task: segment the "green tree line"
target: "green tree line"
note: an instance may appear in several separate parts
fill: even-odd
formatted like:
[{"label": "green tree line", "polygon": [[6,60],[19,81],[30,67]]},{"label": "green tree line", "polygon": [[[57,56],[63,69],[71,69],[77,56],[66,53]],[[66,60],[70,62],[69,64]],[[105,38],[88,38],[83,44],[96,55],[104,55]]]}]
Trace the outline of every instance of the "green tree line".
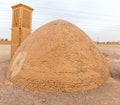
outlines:
[{"label": "green tree line", "polygon": [[7,37],[6,39],[1,38],[3,39],[0,39],[0,41],[8,41]]}]

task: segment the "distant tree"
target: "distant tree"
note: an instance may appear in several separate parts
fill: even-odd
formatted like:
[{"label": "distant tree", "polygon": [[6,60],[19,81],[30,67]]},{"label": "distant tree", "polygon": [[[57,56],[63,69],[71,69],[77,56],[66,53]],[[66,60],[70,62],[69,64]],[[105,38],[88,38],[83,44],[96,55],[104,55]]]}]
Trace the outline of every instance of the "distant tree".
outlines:
[{"label": "distant tree", "polygon": [[1,40],[2,41],[4,41],[3,37]]},{"label": "distant tree", "polygon": [[105,44],[105,42],[100,42],[103,44]]},{"label": "distant tree", "polygon": [[97,41],[96,43],[99,44],[101,43]]},{"label": "distant tree", "polygon": [[113,43],[109,41],[107,42],[105,43],[107,44],[111,44]]},{"label": "distant tree", "polygon": [[8,41],[7,37],[5,40],[6,41]]},{"label": "distant tree", "polygon": [[109,44],[111,42],[107,41],[106,44]]}]

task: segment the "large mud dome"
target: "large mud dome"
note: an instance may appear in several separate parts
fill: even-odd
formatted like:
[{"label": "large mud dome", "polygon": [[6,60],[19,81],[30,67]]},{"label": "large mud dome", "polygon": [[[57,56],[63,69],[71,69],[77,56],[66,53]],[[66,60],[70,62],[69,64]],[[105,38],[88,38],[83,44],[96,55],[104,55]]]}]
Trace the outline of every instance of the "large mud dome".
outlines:
[{"label": "large mud dome", "polygon": [[[10,57],[10,45],[0,45],[0,105],[120,105],[120,81],[115,77],[116,75],[116,73],[120,74],[120,72],[114,72],[111,74],[114,74],[113,78],[115,78],[115,80],[110,78],[102,85],[97,88],[86,91],[79,92],[65,93],[57,93],[51,94],[39,92],[27,91],[26,90],[11,84],[7,81],[6,80],[6,73],[8,68]],[[118,62],[117,64],[115,59],[119,60],[118,59],[120,55],[118,54],[120,47],[120,46],[116,46],[112,45],[109,46],[105,45],[101,45],[100,48],[101,51],[105,53],[106,56],[107,54],[108,63],[109,61],[112,63],[109,63],[110,71],[111,72],[111,70],[117,71],[120,70],[120,67]],[[120,58],[119,61],[120,63]]]},{"label": "large mud dome", "polygon": [[16,85],[26,89],[35,91],[44,92],[69,92],[85,90],[91,89],[95,88],[104,83],[108,79],[109,75],[109,71],[103,56],[99,50],[98,50],[93,42],[84,32],[74,25],[66,21],[61,20],[57,20],[49,23],[41,27],[30,35],[22,44],[15,54],[9,66],[8,74],[7,76],[10,81]]}]

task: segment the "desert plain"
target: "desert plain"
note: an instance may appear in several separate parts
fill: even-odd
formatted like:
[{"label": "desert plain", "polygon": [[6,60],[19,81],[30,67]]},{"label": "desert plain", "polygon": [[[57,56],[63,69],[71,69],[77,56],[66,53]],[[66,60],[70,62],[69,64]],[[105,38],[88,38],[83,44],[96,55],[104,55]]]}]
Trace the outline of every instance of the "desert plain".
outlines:
[{"label": "desert plain", "polygon": [[0,44],[0,105],[120,105],[120,45],[97,45],[98,49],[102,52],[106,60],[107,60],[111,75],[111,76],[106,83],[98,87],[98,88],[86,91],[75,92],[65,93],[42,93],[25,90],[15,86],[6,79],[7,69],[8,71],[8,66],[10,62],[10,45]]}]

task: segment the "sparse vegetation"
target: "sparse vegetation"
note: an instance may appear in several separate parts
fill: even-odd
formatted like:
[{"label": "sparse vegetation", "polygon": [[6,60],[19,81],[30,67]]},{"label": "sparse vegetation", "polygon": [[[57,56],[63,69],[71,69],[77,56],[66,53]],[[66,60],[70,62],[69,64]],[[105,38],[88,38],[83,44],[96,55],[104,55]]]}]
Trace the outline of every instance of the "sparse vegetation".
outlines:
[{"label": "sparse vegetation", "polygon": [[8,41],[7,37],[5,40],[6,41]]},{"label": "sparse vegetation", "polygon": [[105,42],[94,42],[97,44],[120,44],[120,42],[118,41],[109,41]]},{"label": "sparse vegetation", "polygon": [[6,38],[5,39],[1,38],[0,40],[0,44],[10,44],[12,42]]},{"label": "sparse vegetation", "polygon": [[7,38],[3,39],[4,38],[0,39],[0,41],[8,41],[8,39]]},{"label": "sparse vegetation", "polygon": [[4,41],[3,37],[1,40],[0,38],[0,41]]}]

